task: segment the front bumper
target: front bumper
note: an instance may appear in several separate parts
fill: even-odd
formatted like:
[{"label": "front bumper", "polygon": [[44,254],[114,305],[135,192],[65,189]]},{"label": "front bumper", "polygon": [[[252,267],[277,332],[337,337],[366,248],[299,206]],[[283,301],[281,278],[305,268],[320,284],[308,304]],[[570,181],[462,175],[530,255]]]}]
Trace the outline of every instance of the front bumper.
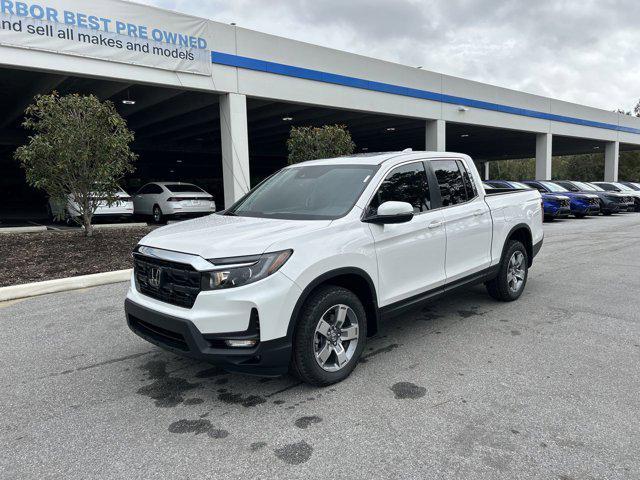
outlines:
[{"label": "front bumper", "polygon": [[127,298],[125,302],[125,311],[128,325],[132,331],[142,338],[155,345],[179,355],[188,357],[218,365],[228,371],[264,375],[280,375],[287,372],[291,353],[291,341],[286,337],[265,341],[261,341],[253,348],[219,348],[220,340],[227,335],[202,334],[191,321],[176,317],[143,307]]}]

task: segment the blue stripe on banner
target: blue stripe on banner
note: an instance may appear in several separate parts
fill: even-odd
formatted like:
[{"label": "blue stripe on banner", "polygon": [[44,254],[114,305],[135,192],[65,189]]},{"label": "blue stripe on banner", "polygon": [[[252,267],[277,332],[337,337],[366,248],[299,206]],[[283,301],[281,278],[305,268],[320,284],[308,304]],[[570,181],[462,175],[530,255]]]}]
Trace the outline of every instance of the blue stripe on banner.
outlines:
[{"label": "blue stripe on banner", "polygon": [[211,56],[212,63],[310,80],[350,87],[386,93],[459,105],[546,120],[612,130],[636,134],[640,134],[640,129],[571,117],[493,103],[418,89],[326,72],[230,54],[212,51]]}]

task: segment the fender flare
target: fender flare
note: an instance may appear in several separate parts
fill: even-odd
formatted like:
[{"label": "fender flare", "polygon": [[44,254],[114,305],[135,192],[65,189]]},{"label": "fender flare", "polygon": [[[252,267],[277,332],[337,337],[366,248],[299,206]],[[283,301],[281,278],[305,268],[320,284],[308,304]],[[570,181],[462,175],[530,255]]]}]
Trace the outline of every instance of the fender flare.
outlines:
[{"label": "fender flare", "polygon": [[363,305],[367,311],[368,317],[372,314],[373,318],[368,318],[367,324],[376,327],[372,332],[367,332],[372,335],[377,329],[380,317],[377,299],[377,292],[373,281],[367,272],[357,267],[346,267],[328,271],[317,277],[313,280],[304,288],[297,301],[292,312],[287,330],[287,339],[292,342],[295,331],[296,321],[299,314],[304,304],[314,289],[324,283],[330,283],[331,279],[347,274],[356,275],[365,280],[369,288],[372,300],[372,306]]}]

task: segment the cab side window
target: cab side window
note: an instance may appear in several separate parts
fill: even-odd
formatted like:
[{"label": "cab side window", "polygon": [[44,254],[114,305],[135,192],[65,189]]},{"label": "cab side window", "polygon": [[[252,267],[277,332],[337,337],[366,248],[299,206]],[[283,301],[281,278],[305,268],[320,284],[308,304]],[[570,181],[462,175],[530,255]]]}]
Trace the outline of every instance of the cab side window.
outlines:
[{"label": "cab side window", "polygon": [[414,208],[414,213],[419,213],[429,210],[431,206],[431,202],[427,177],[423,162],[422,161],[399,166],[392,170],[385,178],[372,200],[369,207],[372,214],[376,214],[378,206],[387,201],[398,201],[410,203]]},{"label": "cab side window", "polygon": [[471,200],[477,196],[477,190],[473,179],[469,173],[465,166],[461,161],[457,161],[458,166],[462,174],[466,192],[467,194],[467,200]]},{"label": "cab side window", "polygon": [[451,206],[468,201],[468,197],[464,179],[457,162],[454,160],[432,160],[431,164],[439,186],[442,204],[443,207]]}]

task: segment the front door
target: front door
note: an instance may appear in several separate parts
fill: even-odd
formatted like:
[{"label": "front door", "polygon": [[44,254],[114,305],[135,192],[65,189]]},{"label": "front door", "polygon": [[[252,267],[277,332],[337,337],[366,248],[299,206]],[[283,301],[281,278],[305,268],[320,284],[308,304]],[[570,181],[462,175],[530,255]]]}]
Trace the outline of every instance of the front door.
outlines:
[{"label": "front door", "polygon": [[441,210],[431,211],[431,200],[425,168],[422,161],[414,161],[394,168],[388,173],[367,208],[374,210],[385,201],[403,201],[413,205],[415,214],[412,220],[406,223],[381,225],[369,224],[374,241],[378,265],[379,287],[379,306],[384,307],[443,286],[445,279],[445,255],[446,241],[443,215]]}]

